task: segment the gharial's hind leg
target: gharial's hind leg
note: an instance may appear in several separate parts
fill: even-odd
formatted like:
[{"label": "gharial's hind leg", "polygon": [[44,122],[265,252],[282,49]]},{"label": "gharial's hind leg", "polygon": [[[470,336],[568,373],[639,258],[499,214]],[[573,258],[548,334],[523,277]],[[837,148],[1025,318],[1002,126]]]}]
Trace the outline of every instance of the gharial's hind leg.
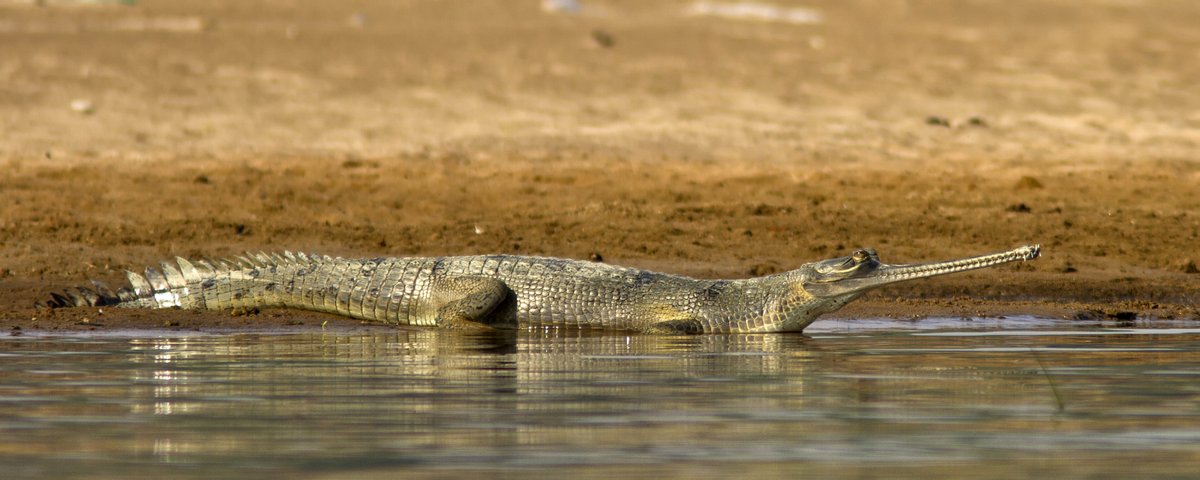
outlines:
[{"label": "gharial's hind leg", "polygon": [[467,329],[471,330],[497,328],[516,328],[515,300],[511,291],[502,281],[493,278],[469,276],[439,278],[432,285],[434,302],[437,306],[436,324],[440,327],[450,329]]}]

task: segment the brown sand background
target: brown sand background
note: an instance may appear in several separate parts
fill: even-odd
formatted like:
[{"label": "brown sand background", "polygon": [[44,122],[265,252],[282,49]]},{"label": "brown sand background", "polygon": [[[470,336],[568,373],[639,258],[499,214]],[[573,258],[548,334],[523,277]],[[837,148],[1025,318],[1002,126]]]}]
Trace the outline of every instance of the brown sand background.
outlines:
[{"label": "brown sand background", "polygon": [[1200,319],[1200,167],[1200,3],[1165,0],[911,1],[872,0],[780,2],[820,11],[822,22],[805,24],[687,15],[691,1],[584,0],[579,14],[547,13],[536,0],[142,1],[133,6],[0,0],[0,327],[11,334],[42,329],[197,328],[366,328],[319,314],[270,311],[235,318],[226,312],[117,312],[90,308],[38,312],[31,305],[52,291],[94,278],[120,284],[122,269],[138,269],[173,256],[220,257],[250,250],[304,250],[351,257],[511,253],[579,258],[705,277],[748,277],[874,245],[887,262],[935,261],[1040,242],[1044,256],[1036,262],[886,287],[836,314],[898,317],[1037,314],[1097,321],[1139,319]]}]

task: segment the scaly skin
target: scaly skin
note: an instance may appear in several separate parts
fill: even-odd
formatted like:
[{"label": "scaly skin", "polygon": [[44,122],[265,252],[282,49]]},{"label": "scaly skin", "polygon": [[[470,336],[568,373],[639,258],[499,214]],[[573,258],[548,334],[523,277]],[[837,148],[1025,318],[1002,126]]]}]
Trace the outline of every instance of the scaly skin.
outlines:
[{"label": "scaly skin", "polygon": [[1037,258],[1039,246],[1027,246],[1005,252],[945,262],[913,265],[882,265],[873,249],[858,250],[853,255],[804,265],[790,272],[744,280],[705,280],[583,261],[504,255],[450,257],[347,259],[291,253],[250,255],[220,262],[193,262],[180,258],[162,265],[162,271],[147,269],[145,276],[127,272],[132,287],[113,293],[101,285],[54,295],[48,306],[113,305],[117,307],[219,309],[254,307],[287,307],[326,312],[389,324],[437,326],[449,328],[508,328],[550,326],[568,326],[654,333],[800,332],[820,315],[835,310],[872,289],[886,284]]}]

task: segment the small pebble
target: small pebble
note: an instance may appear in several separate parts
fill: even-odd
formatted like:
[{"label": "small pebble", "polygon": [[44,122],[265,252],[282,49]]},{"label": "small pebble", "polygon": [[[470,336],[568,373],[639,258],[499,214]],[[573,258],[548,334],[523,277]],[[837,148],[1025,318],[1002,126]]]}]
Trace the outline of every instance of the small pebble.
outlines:
[{"label": "small pebble", "polygon": [[95,112],[95,105],[91,100],[85,99],[75,99],[70,102],[70,106],[71,110],[84,115],[89,115]]},{"label": "small pebble", "polygon": [[601,48],[612,48],[615,44],[615,40],[612,35],[602,30],[593,30],[591,33],[590,38],[592,45]]},{"label": "small pebble", "polygon": [[556,13],[577,14],[581,12],[582,6],[578,0],[542,0],[542,10],[548,13]]},{"label": "small pebble", "polygon": [[1039,189],[1044,188],[1043,184],[1036,178],[1031,176],[1022,176],[1017,182],[1015,186],[1016,189]]},{"label": "small pebble", "polygon": [[260,309],[257,307],[236,307],[229,310],[230,317],[240,317],[256,315],[260,314]]}]

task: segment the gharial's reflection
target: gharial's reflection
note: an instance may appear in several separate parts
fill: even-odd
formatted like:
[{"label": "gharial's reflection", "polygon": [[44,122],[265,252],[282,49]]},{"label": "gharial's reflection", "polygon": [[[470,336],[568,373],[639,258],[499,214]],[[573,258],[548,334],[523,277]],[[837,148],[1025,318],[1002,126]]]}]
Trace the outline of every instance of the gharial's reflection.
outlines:
[{"label": "gharial's reflection", "polygon": [[[590,465],[757,459],[766,463],[801,460],[856,464],[864,454],[893,461],[935,461],[950,454],[969,459],[981,448],[1079,448],[1074,454],[1086,456],[1098,438],[1132,451],[1174,448],[1195,437],[1188,426],[1196,414],[1178,405],[1200,402],[1188,375],[1196,370],[1194,331],[1161,335],[937,335],[897,332],[801,335],[652,336],[554,330],[485,335],[429,330],[396,330],[381,334],[201,335],[174,338],[28,339],[0,342],[0,429],[11,434],[0,439],[0,455],[20,455],[52,473],[73,464],[36,461],[66,452],[87,462],[178,464],[286,469],[314,464],[380,462],[446,467],[545,466],[568,459]],[[1145,437],[1089,436],[1080,431],[1145,431]]]}]

